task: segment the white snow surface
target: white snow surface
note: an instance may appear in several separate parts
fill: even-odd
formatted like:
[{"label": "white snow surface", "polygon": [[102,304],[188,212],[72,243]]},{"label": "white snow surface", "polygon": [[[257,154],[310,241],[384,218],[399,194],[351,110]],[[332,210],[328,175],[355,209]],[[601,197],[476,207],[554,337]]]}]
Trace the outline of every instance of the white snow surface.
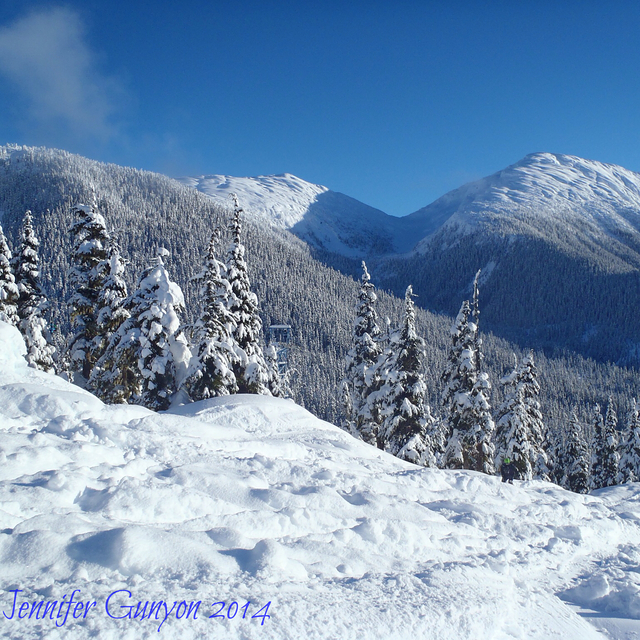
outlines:
[{"label": "white snow surface", "polygon": [[[8,638],[65,638],[138,639],[142,638],[321,639],[602,639],[584,609],[596,610],[597,624],[631,639],[640,616],[640,486],[633,484],[581,496],[540,481],[509,485],[479,473],[422,469],[375,450],[285,399],[240,395],[194,403],[160,414],[135,406],[107,406],[88,393],[56,377],[26,367],[22,340],[14,328],[0,321],[0,517],[1,597],[0,636]],[[12,613],[13,589],[20,589],[16,604],[59,601],[77,589],[75,600],[97,602],[84,619],[18,619],[19,609]],[[167,605],[158,618],[111,619],[104,606],[109,594],[118,591],[109,604],[112,615],[127,615],[122,605],[163,601]],[[246,605],[248,615],[209,619],[220,603]],[[183,614],[187,604],[201,601],[196,620]],[[250,618],[269,602],[270,619]]]},{"label": "white snow surface", "polygon": [[406,250],[415,244],[415,236],[408,237],[398,219],[345,195],[287,173],[280,175],[249,177],[239,177],[212,175],[178,179],[182,184],[193,187],[221,203],[230,206],[230,194],[235,192],[245,213],[256,221],[290,231],[315,248],[351,257],[365,257],[372,254],[380,255]]},{"label": "white snow surface", "polygon": [[535,233],[536,219],[554,218],[570,225],[589,226],[592,235],[601,233],[617,235],[635,233],[640,229],[640,174],[618,166],[568,155],[548,153],[534,153],[501,171],[477,181],[466,184],[407,217],[417,222],[422,219],[438,219],[439,225],[456,226],[465,230],[472,229],[492,215],[507,216],[516,209],[528,211],[531,227]]},{"label": "white snow surface", "polygon": [[618,166],[572,156],[542,152],[531,154],[503,170],[449,192],[431,204],[407,216],[393,217],[325,187],[307,182],[290,174],[244,178],[216,175],[179,179],[183,184],[194,187],[216,200],[229,203],[229,194],[235,192],[247,214],[280,228],[289,230],[312,246],[348,256],[388,255],[425,249],[432,234],[441,228],[454,227],[468,233],[487,220],[503,220],[513,215],[514,210],[525,211],[530,234],[538,235],[542,232],[536,221],[554,220],[579,229],[589,237],[613,236],[622,240],[640,231],[640,174]]}]

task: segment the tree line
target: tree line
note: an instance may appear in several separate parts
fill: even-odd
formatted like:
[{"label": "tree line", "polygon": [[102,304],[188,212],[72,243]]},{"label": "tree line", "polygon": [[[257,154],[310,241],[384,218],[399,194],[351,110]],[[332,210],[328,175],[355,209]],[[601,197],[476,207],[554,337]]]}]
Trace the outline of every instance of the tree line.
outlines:
[{"label": "tree line", "polygon": [[14,259],[0,227],[0,319],[17,327],[25,339],[28,365],[49,372],[58,371],[109,403],[134,403],[156,410],[166,410],[178,393],[184,399],[196,400],[237,393],[288,396],[287,380],[278,374],[276,350],[272,345],[264,350],[261,343],[262,327],[257,296],[252,292],[242,242],[242,209],[234,195],[234,211],[228,224],[230,237],[225,262],[215,256],[220,251],[221,229],[217,226],[212,233],[202,271],[195,279],[199,287],[199,309],[195,323],[184,324],[185,299],[180,287],[171,280],[163,261],[163,250],[139,276],[135,290],[129,294],[124,277],[126,265],[117,242],[109,232],[94,195],[92,204],[74,206],[75,221],[70,230],[73,241],[68,277],[71,294],[68,300],[72,329],[68,340],[54,340],[44,314],[48,304],[39,282],[38,242],[33,229],[31,212],[27,211],[23,219],[20,247]]},{"label": "tree line", "polygon": [[451,341],[446,365],[441,375],[442,389],[439,416],[435,418],[427,401],[427,387],[424,374],[425,341],[416,333],[412,286],[406,288],[403,320],[400,327],[392,329],[387,319],[386,328],[381,329],[375,307],[377,298],[367,267],[364,263],[353,331],[352,347],[347,354],[342,391],[345,414],[344,428],[360,439],[407,461],[430,467],[473,470],[489,474],[499,473],[506,459],[512,461],[520,480],[536,478],[553,481],[570,490],[581,493],[621,483],[640,481],[640,409],[634,401],[625,429],[620,433],[613,398],[609,399],[606,417],[602,417],[599,405],[595,406],[591,429],[592,437],[573,411],[566,430],[546,428],[539,400],[540,387],[532,350],[501,379],[505,399],[494,413],[490,405],[491,385],[485,367],[479,327],[479,270],[474,280],[472,300],[464,300],[450,331]]}]

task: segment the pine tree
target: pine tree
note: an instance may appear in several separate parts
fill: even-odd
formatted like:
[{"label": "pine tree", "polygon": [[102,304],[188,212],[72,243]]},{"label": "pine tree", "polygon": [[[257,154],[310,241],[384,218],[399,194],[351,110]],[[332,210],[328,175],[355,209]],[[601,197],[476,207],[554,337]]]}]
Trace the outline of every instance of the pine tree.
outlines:
[{"label": "pine tree", "polygon": [[126,402],[131,401],[157,411],[168,409],[172,396],[182,380],[190,355],[184,336],[181,332],[178,314],[184,309],[184,298],[179,286],[170,280],[161,258],[157,257],[156,263],[142,273],[136,290],[127,298],[126,306],[131,316],[122,323],[109,348],[113,354],[114,371],[118,384],[111,394],[114,400]]},{"label": "pine tree", "polygon": [[400,458],[414,463],[429,466],[436,466],[429,434],[434,422],[426,401],[426,386],[423,372],[424,340],[417,335],[415,327],[415,314],[412,287],[408,286],[405,296],[405,315],[402,329],[392,334],[389,347],[389,357],[382,373],[382,385],[378,393],[378,404],[382,421],[378,436],[387,451]]},{"label": "pine tree", "polygon": [[547,465],[549,469],[549,480],[563,487],[563,480],[565,473],[566,462],[563,457],[566,449],[565,436],[564,432],[560,429],[554,429],[547,432],[548,443],[547,448]]},{"label": "pine tree", "polygon": [[289,371],[286,371],[282,376],[279,371],[278,360],[278,353],[274,345],[270,344],[265,351],[265,360],[267,364],[268,374],[268,381],[267,385],[271,393],[274,397],[285,398],[292,398],[292,392],[289,383]]},{"label": "pine tree", "polygon": [[444,466],[448,468],[471,469],[490,474],[495,473],[494,460],[493,434],[495,427],[491,415],[488,397],[491,388],[487,374],[480,371],[480,366],[482,361],[481,342],[478,332],[479,311],[478,306],[478,272],[474,281],[473,316],[474,321],[470,321],[471,309],[468,301],[464,301],[451,331],[452,343],[448,359],[447,367],[442,377],[444,383],[443,402],[447,416],[447,446],[444,455]]},{"label": "pine tree", "polygon": [[375,305],[377,298],[364,260],[362,266],[363,271],[353,330],[353,345],[346,357],[346,373],[343,381],[344,397],[344,405],[347,422],[346,426],[348,431],[375,446],[377,442],[379,425],[377,420],[373,418],[368,398],[379,382],[376,378],[376,364],[382,352],[380,340],[380,330],[378,326]]},{"label": "pine tree", "polygon": [[562,484],[565,488],[573,492],[585,494],[589,492],[590,482],[590,459],[587,441],[584,435],[584,431],[574,411],[570,420],[566,437],[566,446],[562,458],[564,459],[566,466]]},{"label": "pine tree", "polygon": [[604,436],[604,422],[600,406],[597,402],[594,407],[592,419],[592,427],[591,454],[590,489],[596,489],[601,488],[596,481],[596,477],[599,478],[602,476],[602,458],[598,453],[600,447],[603,446]]},{"label": "pine tree", "polygon": [[15,259],[16,269],[16,284],[19,292],[18,305],[19,328],[24,338],[27,351],[26,358],[29,366],[48,372],[55,372],[54,360],[55,350],[50,337],[46,320],[42,314],[48,305],[45,297],[39,285],[39,259],[38,254],[39,242],[33,230],[31,211],[27,211],[24,216],[20,251]]},{"label": "pine tree", "polygon": [[621,451],[618,480],[619,483],[640,482],[640,408],[634,397],[631,411],[628,421],[628,425],[621,444]]},{"label": "pine tree", "polygon": [[12,255],[2,229],[0,226],[0,320],[17,327],[19,323],[19,319],[17,311],[19,294],[11,264],[12,260]]},{"label": "pine tree", "polygon": [[109,272],[108,250],[109,238],[103,216],[98,211],[94,193],[92,205],[78,205],[73,209],[77,220],[70,230],[73,237],[73,247],[69,277],[72,293],[69,300],[71,308],[71,316],[74,332],[69,343],[69,355],[72,369],[82,375],[84,380],[88,380],[95,364],[99,358],[103,349],[104,336],[100,335],[100,329],[97,319],[99,308],[98,300]]},{"label": "pine tree", "polygon": [[192,400],[196,400],[237,393],[238,387],[233,369],[242,361],[239,347],[233,336],[236,325],[235,317],[228,308],[231,295],[231,286],[226,277],[226,266],[215,257],[215,249],[219,239],[219,228],[212,235],[208,249],[205,269],[196,279],[200,284],[200,298],[202,302],[202,312],[195,326],[194,333],[194,350],[185,386]]},{"label": "pine tree", "polygon": [[242,226],[241,221],[242,210],[234,193],[234,212],[230,222],[231,242],[229,246],[227,262],[227,276],[231,289],[229,300],[229,311],[234,315],[235,325],[232,335],[240,350],[240,358],[233,367],[239,393],[251,393],[269,395],[267,366],[260,343],[262,324],[258,311],[258,301],[256,296],[251,290],[247,267],[244,256],[245,248],[241,241]]},{"label": "pine tree", "polygon": [[113,348],[113,338],[117,333],[120,327],[130,316],[129,312],[125,306],[128,296],[127,287],[124,278],[125,264],[116,241],[110,240],[108,266],[108,272],[96,301],[98,310],[96,318],[97,332],[95,353],[98,358],[91,372],[88,386],[95,394],[106,402],[121,402],[119,395],[124,380],[120,379],[121,372],[114,359]]},{"label": "pine tree", "polygon": [[619,461],[617,425],[617,416],[612,398],[609,397],[604,425],[602,425],[602,419],[598,406],[595,417],[594,424],[593,460],[592,477],[592,488],[597,489],[617,484]]},{"label": "pine tree", "polygon": [[549,474],[546,453],[544,449],[544,435],[545,431],[539,404],[537,398],[540,390],[532,350],[523,360],[520,367],[516,365],[513,371],[502,379],[501,383],[510,387],[511,389],[499,411],[496,426],[496,467],[500,468],[505,457],[511,458],[515,465],[520,479],[528,480],[538,476],[548,480]]}]

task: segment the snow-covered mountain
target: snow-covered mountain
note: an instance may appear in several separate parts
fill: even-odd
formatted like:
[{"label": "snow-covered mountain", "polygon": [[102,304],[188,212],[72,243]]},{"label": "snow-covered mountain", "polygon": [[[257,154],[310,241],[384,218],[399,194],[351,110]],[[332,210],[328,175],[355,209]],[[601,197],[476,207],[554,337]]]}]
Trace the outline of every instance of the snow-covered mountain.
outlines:
[{"label": "snow-covered mountain", "polygon": [[307,182],[290,174],[279,175],[244,178],[216,175],[178,179],[184,184],[195,188],[228,207],[230,193],[236,193],[246,213],[261,222],[290,231],[313,247],[349,257],[394,252],[392,218],[380,211],[342,194],[331,191],[325,187]]},{"label": "snow-covered mountain", "polygon": [[640,533],[640,485],[625,485],[582,496],[540,481],[504,485],[496,478],[473,472],[433,470],[412,466],[361,442],[288,401],[254,396],[235,396],[199,402],[159,414],[137,406],[107,406],[79,388],[26,366],[23,341],[16,330],[0,321],[0,582],[2,593],[0,636],[7,638],[181,638],[362,640],[511,638],[581,640],[601,638],[596,626],[621,639],[638,630],[640,611],[637,540]]},{"label": "snow-covered mountain", "polygon": [[[415,220],[427,218],[446,220],[441,227],[450,228],[455,227],[468,232],[487,222],[503,226],[512,224],[515,231],[533,236],[544,237],[547,226],[558,224],[574,230],[600,244],[601,249],[615,254],[617,249],[606,247],[607,242],[623,244],[640,231],[640,175],[618,166],[566,155],[546,153],[536,153],[527,156],[519,162],[499,172],[450,192],[426,207],[407,217]],[[428,242],[428,237],[417,247],[423,251]]]},{"label": "snow-covered mountain", "polygon": [[483,325],[525,346],[538,346],[553,351],[567,348],[598,359],[640,366],[640,329],[633,310],[640,305],[640,174],[612,165],[561,154],[535,153],[495,174],[456,189],[427,206],[403,218],[395,218],[321,186],[312,185],[290,175],[254,178],[206,177],[182,181],[215,198],[224,199],[231,190],[237,192],[258,220],[289,230],[311,246],[330,253],[318,255],[329,265],[355,275],[359,265],[343,258],[367,258],[374,282],[401,295],[409,283],[413,283],[418,305],[455,315],[461,300],[468,297],[475,272],[482,267]]}]

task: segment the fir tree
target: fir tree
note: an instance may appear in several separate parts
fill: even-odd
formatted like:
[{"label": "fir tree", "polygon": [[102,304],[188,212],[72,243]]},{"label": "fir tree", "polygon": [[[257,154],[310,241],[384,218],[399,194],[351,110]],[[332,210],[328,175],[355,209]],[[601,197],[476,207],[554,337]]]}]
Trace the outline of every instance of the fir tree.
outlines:
[{"label": "fir tree", "polygon": [[598,453],[599,448],[603,446],[604,436],[604,422],[600,406],[597,402],[594,407],[592,419],[591,462],[590,480],[591,484],[590,488],[595,489],[600,488],[595,479],[596,477],[600,478],[602,475],[602,458]]},{"label": "fir tree", "polygon": [[570,420],[566,437],[566,447],[562,457],[566,465],[562,485],[567,489],[574,492],[585,494],[589,492],[590,484],[590,459],[587,441],[584,435],[584,431],[574,411]]},{"label": "fir tree", "polygon": [[55,372],[54,359],[55,351],[43,313],[48,304],[39,284],[39,259],[38,254],[39,242],[33,230],[31,211],[27,211],[23,219],[22,236],[20,251],[15,260],[16,266],[16,284],[19,292],[18,305],[19,328],[24,338],[27,351],[26,358],[29,366],[48,372]]},{"label": "fir tree", "polygon": [[563,487],[563,480],[565,473],[566,464],[564,458],[566,447],[565,438],[565,434],[563,430],[556,428],[547,432],[548,443],[547,448],[547,465],[549,469],[549,480]]},{"label": "fir tree", "polygon": [[71,229],[73,245],[69,275],[72,293],[69,301],[71,308],[71,317],[74,331],[69,344],[69,355],[72,369],[80,373],[85,380],[89,379],[93,368],[103,349],[104,336],[100,335],[100,329],[97,318],[99,307],[98,299],[109,271],[108,252],[109,237],[103,217],[98,211],[94,193],[92,205],[78,205],[73,209],[77,220]]},{"label": "fir tree", "polygon": [[118,331],[120,327],[130,316],[125,304],[128,297],[127,287],[124,278],[125,264],[116,241],[110,240],[108,266],[108,272],[97,299],[97,314],[96,318],[97,332],[94,352],[99,357],[91,372],[88,386],[95,394],[106,402],[122,402],[119,393],[124,380],[119,377],[122,373],[114,361],[113,344],[113,337]]},{"label": "fir tree", "polygon": [[375,307],[377,297],[364,260],[362,266],[363,271],[353,330],[353,345],[346,357],[346,373],[343,381],[344,397],[344,405],[348,430],[354,435],[375,446],[378,438],[378,422],[373,416],[368,398],[378,384],[376,373],[376,365],[382,351]]},{"label": "fir tree", "polygon": [[613,403],[613,399],[609,397],[604,426],[597,435],[594,444],[594,449],[593,453],[595,460],[592,477],[592,488],[596,489],[615,485],[618,479],[619,463],[617,424],[618,423],[617,414]]},{"label": "fir tree", "polygon": [[228,249],[227,268],[227,279],[231,288],[229,299],[229,310],[234,316],[235,324],[232,335],[240,350],[240,358],[233,367],[239,393],[252,393],[270,395],[268,387],[268,372],[260,342],[262,323],[258,313],[258,301],[256,296],[251,290],[247,267],[244,256],[245,248],[241,241],[242,224],[241,219],[242,210],[234,193],[234,212],[230,222],[231,242]]},{"label": "fir tree", "polygon": [[537,477],[548,479],[549,475],[546,453],[544,449],[544,426],[537,398],[540,390],[532,351],[524,358],[520,367],[516,366],[512,372],[500,381],[510,388],[505,401],[500,408],[496,425],[496,467],[500,468],[505,457],[509,457],[513,461],[520,479],[527,480]]},{"label": "fir tree", "polygon": [[233,369],[242,361],[239,347],[233,336],[236,325],[235,317],[228,308],[231,295],[231,286],[226,277],[226,266],[215,257],[215,249],[219,239],[219,231],[217,228],[212,235],[208,249],[205,269],[196,279],[200,284],[200,298],[202,302],[202,313],[194,328],[194,350],[185,386],[192,400],[196,400],[237,393],[238,387]]},{"label": "fir tree", "polygon": [[265,359],[267,364],[268,374],[268,381],[267,385],[271,393],[274,397],[285,398],[292,398],[292,393],[289,384],[289,371],[286,371],[282,376],[279,371],[278,360],[278,353],[274,345],[270,344],[265,351]]},{"label": "fir tree", "polygon": [[631,411],[628,421],[628,425],[621,443],[621,453],[620,457],[618,483],[640,482],[640,408],[634,397]]},{"label": "fir tree", "polygon": [[155,264],[145,270],[141,276],[136,290],[128,298],[126,304],[130,317],[122,323],[110,346],[117,384],[112,393],[112,398],[125,402],[130,400],[154,410],[164,410],[168,408],[172,396],[181,381],[190,356],[185,339],[181,332],[178,315],[184,308],[184,300],[182,292],[177,284],[171,281],[160,256]]},{"label": "fir tree", "polygon": [[481,342],[478,333],[478,272],[474,281],[474,295],[473,299],[474,321],[470,321],[471,309],[468,301],[464,301],[451,331],[452,343],[445,372],[442,377],[444,384],[443,401],[447,415],[447,444],[444,456],[444,467],[449,468],[458,468],[475,470],[490,474],[495,473],[494,460],[494,447],[492,442],[495,426],[491,417],[488,397],[491,388],[487,374],[480,371],[480,365],[482,361]]},{"label": "fir tree", "polygon": [[19,293],[12,267],[11,268],[12,255],[2,229],[0,226],[0,320],[4,321],[12,325],[17,327],[19,323],[19,319],[17,310],[18,306]]},{"label": "fir tree", "polygon": [[389,347],[389,357],[382,374],[382,385],[378,393],[378,404],[382,421],[379,437],[387,451],[402,459],[427,466],[436,466],[429,435],[433,422],[429,407],[426,402],[426,386],[422,369],[425,345],[423,340],[417,334],[415,328],[415,314],[412,287],[408,286],[405,296],[405,316],[401,330],[392,334]]}]

